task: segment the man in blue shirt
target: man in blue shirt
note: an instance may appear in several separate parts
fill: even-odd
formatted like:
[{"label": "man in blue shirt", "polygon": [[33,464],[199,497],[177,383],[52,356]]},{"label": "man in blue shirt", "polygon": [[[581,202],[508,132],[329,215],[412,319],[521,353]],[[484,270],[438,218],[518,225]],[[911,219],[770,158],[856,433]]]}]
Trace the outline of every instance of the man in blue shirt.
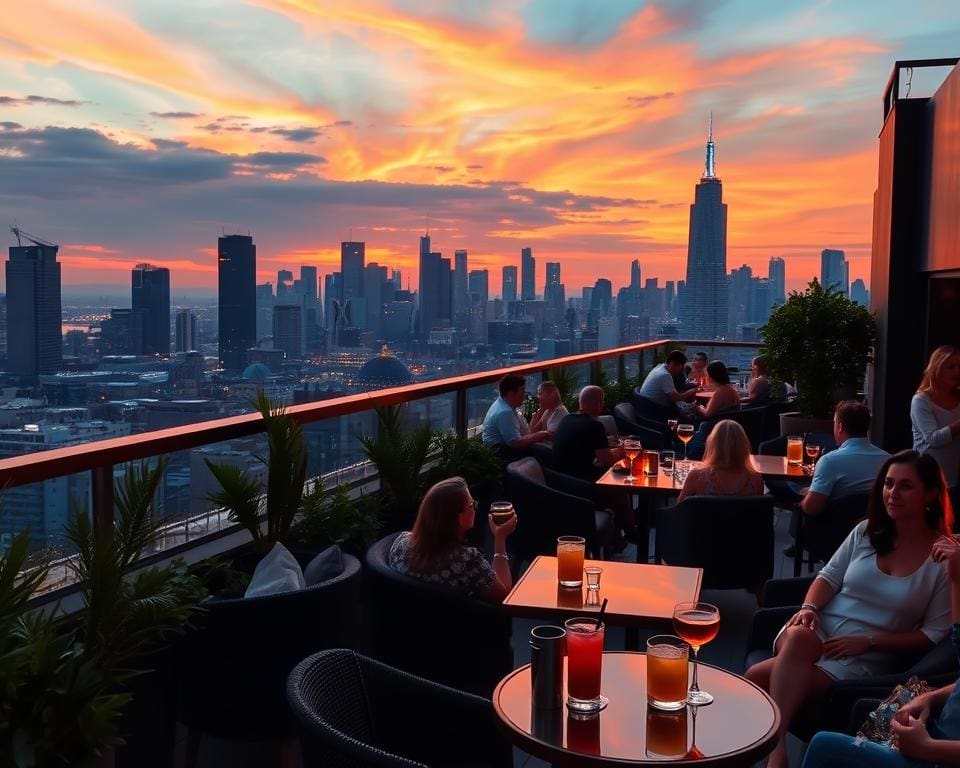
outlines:
[{"label": "man in blue shirt", "polygon": [[870,491],[879,470],[889,456],[887,452],[873,445],[867,438],[871,418],[869,410],[864,404],[852,400],[842,402],[835,408],[833,432],[839,448],[824,455],[817,461],[811,484],[799,506],[805,515],[815,516],[822,513],[830,500]]},{"label": "man in blue shirt", "polygon": [[545,430],[531,432],[528,423],[516,410],[523,404],[525,397],[525,377],[518,374],[506,374],[499,383],[499,397],[491,405],[484,419],[482,427],[482,440],[484,444],[507,456],[525,453],[530,446],[550,439],[551,433]]}]

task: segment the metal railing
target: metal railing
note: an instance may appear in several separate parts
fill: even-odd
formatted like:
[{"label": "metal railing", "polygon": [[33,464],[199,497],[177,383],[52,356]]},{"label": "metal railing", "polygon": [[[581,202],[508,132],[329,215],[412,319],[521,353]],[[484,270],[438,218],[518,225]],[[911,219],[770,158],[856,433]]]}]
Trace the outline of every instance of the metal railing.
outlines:
[{"label": "metal railing", "polygon": [[[91,510],[95,526],[113,526],[114,466],[170,453],[253,436],[263,431],[263,420],[258,412],[243,415],[71,446],[0,460],[0,488],[6,489],[84,472],[91,472]],[[654,362],[657,349],[683,347],[756,349],[761,345],[753,342],[695,341],[667,339],[590,353],[536,361],[524,364],[374,391],[288,407],[286,412],[303,425],[391,405],[395,405],[451,393],[455,394],[453,426],[457,433],[464,436],[468,434],[467,399],[469,389],[496,382],[509,372],[527,375],[547,372],[551,369],[589,365],[590,381],[599,381],[602,362],[616,359],[618,380],[626,377],[628,357],[637,355],[637,371],[642,375]],[[170,528],[182,526],[196,515],[170,522]],[[221,514],[215,510],[200,518]],[[368,481],[369,471],[361,471]],[[224,528],[218,516],[218,529]]]}]

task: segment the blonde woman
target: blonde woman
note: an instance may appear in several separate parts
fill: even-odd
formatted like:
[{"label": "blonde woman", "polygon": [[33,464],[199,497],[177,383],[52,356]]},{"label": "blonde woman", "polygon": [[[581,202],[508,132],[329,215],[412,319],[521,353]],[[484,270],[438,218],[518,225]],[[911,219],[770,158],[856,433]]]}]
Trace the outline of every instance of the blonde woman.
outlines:
[{"label": "blonde woman", "polygon": [[913,448],[917,451],[930,454],[937,460],[954,495],[960,483],[960,349],[948,345],[939,347],[932,352],[917,393],[913,396],[910,410],[913,434]]},{"label": "blonde woman", "polygon": [[749,440],[741,425],[731,420],[724,419],[716,424],[707,439],[703,466],[689,471],[677,502],[681,502],[686,498],[697,495],[743,496],[762,495],[763,483],[761,476],[752,466],[750,461],[751,449]]}]

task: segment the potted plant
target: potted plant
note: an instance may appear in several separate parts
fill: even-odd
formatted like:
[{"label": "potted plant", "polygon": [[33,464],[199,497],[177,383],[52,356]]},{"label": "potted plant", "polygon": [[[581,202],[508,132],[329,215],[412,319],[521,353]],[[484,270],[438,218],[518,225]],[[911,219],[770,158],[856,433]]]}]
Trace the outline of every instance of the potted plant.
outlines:
[{"label": "potted plant", "polygon": [[796,419],[797,414],[782,414],[781,429],[783,434],[810,431],[832,431],[831,415],[835,402],[855,395],[863,379],[876,335],[875,318],[868,310],[832,288],[824,289],[815,278],[804,292],[792,292],[786,302],[775,310],[760,331],[764,342],[762,352],[768,358],[771,377],[778,383],[791,382],[797,389],[796,404],[800,421]]},{"label": "potted plant", "polygon": [[[123,745],[124,720],[136,704],[139,684],[173,634],[181,633],[207,593],[181,562],[136,570],[139,555],[156,541],[159,529],[152,516],[153,499],[166,467],[163,461],[155,468],[131,467],[115,489],[114,528],[102,530],[92,523],[86,510],[75,509],[67,520],[66,535],[78,552],[70,562],[77,575],[85,610],[75,617],[62,617],[58,607],[31,610],[28,602],[47,577],[44,566],[23,573],[29,553],[29,532],[20,532],[0,563],[0,764],[28,768],[35,766],[113,765],[114,751]],[[172,728],[167,748],[172,759]]]}]

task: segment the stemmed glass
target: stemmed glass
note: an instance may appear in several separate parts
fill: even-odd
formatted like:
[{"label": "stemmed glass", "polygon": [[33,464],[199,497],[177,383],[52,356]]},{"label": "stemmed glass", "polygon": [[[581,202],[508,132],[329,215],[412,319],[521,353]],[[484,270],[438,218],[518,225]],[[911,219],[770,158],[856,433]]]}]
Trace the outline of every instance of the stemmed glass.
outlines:
[{"label": "stemmed glass", "polygon": [[698,684],[698,667],[697,658],[700,647],[713,640],[718,633],[720,620],[718,608],[712,604],[700,602],[685,602],[674,605],[673,622],[676,634],[689,644],[693,653],[693,679],[688,694],[687,702],[693,706],[705,705],[713,702],[714,698],[710,693],[700,690]]},{"label": "stemmed glass", "polygon": [[634,462],[642,451],[642,444],[635,438],[628,437],[623,440],[623,448],[628,464],[628,474],[624,481],[627,483],[635,483],[637,480],[633,473]]},{"label": "stemmed glass", "polygon": [[677,436],[684,446],[683,455],[683,462],[685,469],[687,466],[687,445],[694,435],[694,425],[690,424],[678,424],[677,429]]},{"label": "stemmed glass", "polygon": [[809,469],[812,474],[817,460],[822,450],[821,446],[816,443],[808,442],[805,446],[805,452],[808,459]]}]

